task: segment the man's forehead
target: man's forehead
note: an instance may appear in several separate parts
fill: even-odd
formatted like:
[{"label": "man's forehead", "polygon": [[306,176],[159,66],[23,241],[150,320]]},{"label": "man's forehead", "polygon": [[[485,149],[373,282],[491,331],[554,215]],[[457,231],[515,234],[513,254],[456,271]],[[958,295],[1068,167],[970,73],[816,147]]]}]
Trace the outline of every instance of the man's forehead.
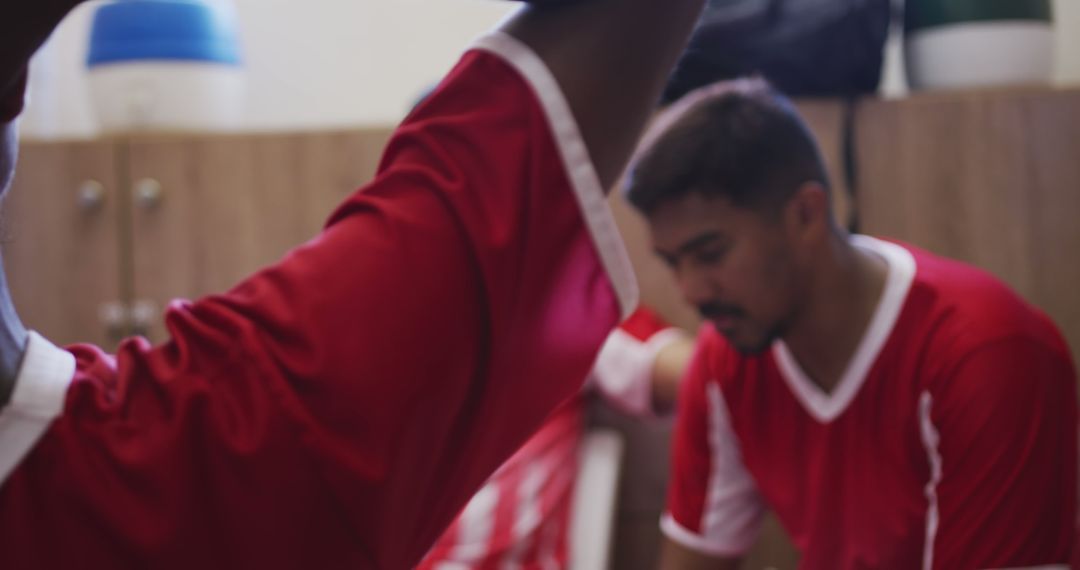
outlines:
[{"label": "man's forehead", "polygon": [[698,223],[670,224],[655,224],[651,226],[653,248],[659,254],[675,256],[715,244],[716,242],[728,239],[728,235],[719,224],[711,224],[703,220]]},{"label": "man's forehead", "polygon": [[708,198],[696,193],[692,193],[682,197],[666,201],[657,207],[646,216],[650,224],[655,228],[662,228],[667,232],[682,233],[699,231],[695,228],[712,227],[724,224],[726,220],[730,219],[734,209],[726,198]]}]

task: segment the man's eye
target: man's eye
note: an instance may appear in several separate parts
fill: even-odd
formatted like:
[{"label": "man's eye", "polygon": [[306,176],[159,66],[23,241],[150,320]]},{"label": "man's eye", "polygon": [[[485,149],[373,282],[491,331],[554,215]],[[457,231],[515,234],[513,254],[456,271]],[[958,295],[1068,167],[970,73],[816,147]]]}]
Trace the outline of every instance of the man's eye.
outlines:
[{"label": "man's eye", "polygon": [[695,260],[700,264],[706,264],[708,265],[715,264],[721,261],[726,253],[726,249],[722,248],[715,248],[697,252],[695,255]]}]

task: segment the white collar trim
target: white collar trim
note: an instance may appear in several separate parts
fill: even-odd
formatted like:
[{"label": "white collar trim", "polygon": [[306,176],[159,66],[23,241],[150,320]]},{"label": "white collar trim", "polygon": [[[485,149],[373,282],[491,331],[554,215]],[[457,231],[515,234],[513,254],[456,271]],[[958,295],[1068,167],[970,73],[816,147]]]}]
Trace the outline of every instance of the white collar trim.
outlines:
[{"label": "white collar trim", "polygon": [[49,427],[52,421],[63,411],[67,390],[74,376],[76,365],[74,355],[57,347],[36,333],[30,331],[28,343],[9,404],[0,411],[0,484],[2,484]]},{"label": "white collar trim", "polygon": [[840,381],[831,393],[826,393],[810,379],[782,340],[776,342],[773,347],[773,354],[781,374],[796,397],[819,422],[828,423],[838,417],[850,404],[865,381],[882,348],[890,336],[904,305],[916,272],[916,263],[910,252],[898,245],[866,236],[858,235],[851,237],[851,243],[857,247],[876,253],[884,258],[888,265],[888,274],[885,288],[871,321]]},{"label": "white collar trim", "polygon": [[481,50],[499,57],[517,71],[533,90],[544,112],[586,225],[603,266],[619,302],[623,319],[627,319],[638,306],[639,289],[631,263],[602,186],[571,108],[556,79],[543,60],[524,43],[505,33],[494,32],[477,39],[469,49]]}]

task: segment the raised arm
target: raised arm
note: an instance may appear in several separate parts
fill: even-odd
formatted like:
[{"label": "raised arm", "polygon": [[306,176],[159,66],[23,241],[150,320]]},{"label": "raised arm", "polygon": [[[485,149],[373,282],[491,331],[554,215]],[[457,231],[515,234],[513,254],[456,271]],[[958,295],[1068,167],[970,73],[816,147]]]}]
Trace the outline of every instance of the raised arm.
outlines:
[{"label": "raised arm", "polygon": [[28,61],[33,54],[44,42],[67,13],[83,0],[17,0],[0,10],[0,122],[11,122],[21,109],[22,95]]},{"label": "raised arm", "polygon": [[[0,198],[6,195],[14,173],[17,151],[17,135],[14,121],[23,108],[29,58],[45,40],[59,22],[80,0],[36,0],[0,8]],[[10,398],[15,378],[26,343],[27,334],[16,313],[2,271],[0,271],[0,408],[4,407]]]},{"label": "raised arm", "polygon": [[[527,6],[500,33],[482,39],[392,137],[373,183],[346,198],[319,236],[224,294],[169,306],[165,319],[171,339],[158,347],[132,339],[112,357],[84,344],[65,352],[32,335],[14,394],[46,395],[7,413],[33,412],[34,431],[0,435],[0,513],[0,550],[12,553],[4,568],[143,566],[177,568],[232,561],[246,566],[413,568],[468,498],[559,404],[578,391],[605,337],[637,299],[631,270],[599,185],[610,186],[621,172],[704,0],[583,0],[563,7]],[[71,538],[62,550],[44,546],[60,535]]]},{"label": "raised arm", "polygon": [[673,68],[702,9],[705,0],[585,0],[540,3],[525,8],[504,26],[504,30],[530,46],[546,63],[561,85],[579,125],[604,188],[610,188],[621,174]]}]

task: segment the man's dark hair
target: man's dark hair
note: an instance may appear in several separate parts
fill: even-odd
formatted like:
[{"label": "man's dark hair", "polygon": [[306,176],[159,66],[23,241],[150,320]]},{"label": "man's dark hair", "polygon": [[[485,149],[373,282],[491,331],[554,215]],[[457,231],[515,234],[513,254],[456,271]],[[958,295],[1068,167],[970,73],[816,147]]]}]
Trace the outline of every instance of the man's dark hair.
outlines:
[{"label": "man's dark hair", "polygon": [[790,101],[761,79],[747,79],[713,85],[691,93],[660,117],[632,168],[627,189],[628,200],[640,211],[648,215],[664,203],[695,193],[710,197],[725,197],[735,206],[768,211],[784,203],[804,182],[818,182],[828,189],[828,178],[815,140]]}]

